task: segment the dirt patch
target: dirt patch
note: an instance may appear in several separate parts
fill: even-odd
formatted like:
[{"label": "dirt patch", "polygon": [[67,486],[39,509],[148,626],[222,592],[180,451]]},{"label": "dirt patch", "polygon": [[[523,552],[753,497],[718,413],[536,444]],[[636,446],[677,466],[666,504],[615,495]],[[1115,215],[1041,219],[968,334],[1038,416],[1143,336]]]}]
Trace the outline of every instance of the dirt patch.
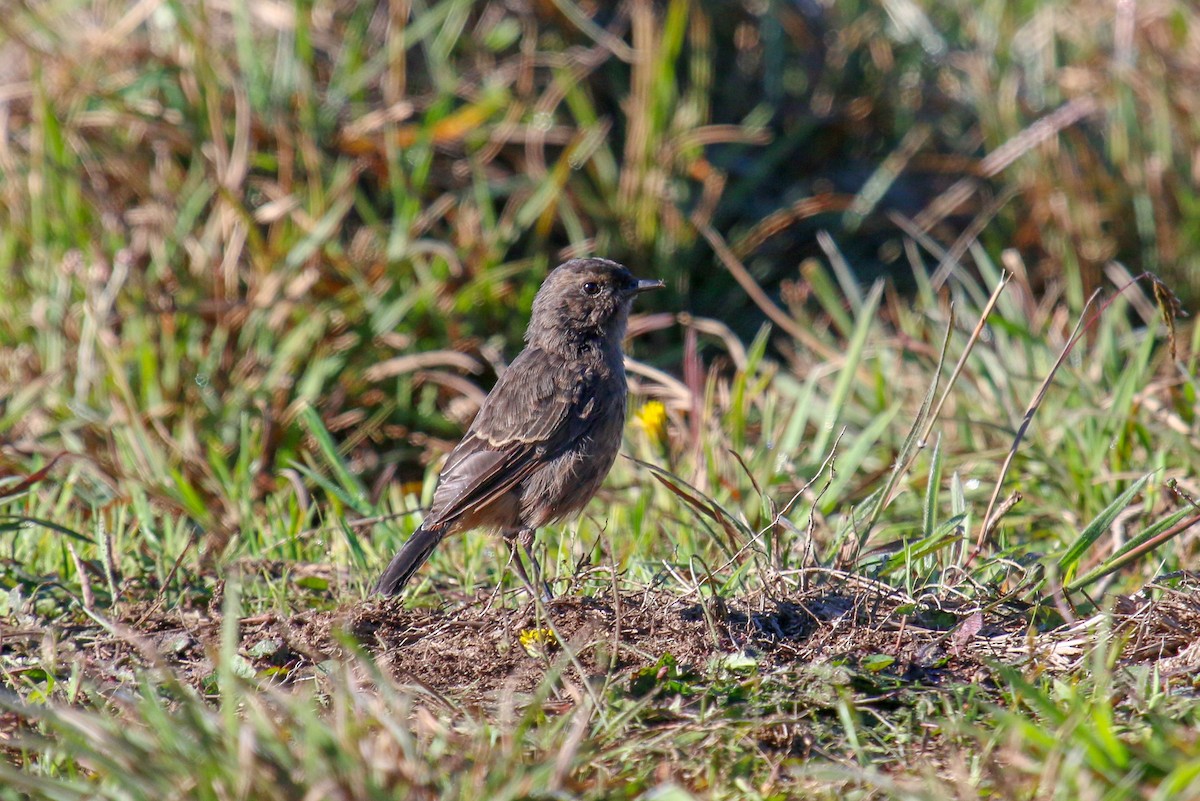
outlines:
[{"label": "dirt patch", "polygon": [[[546,617],[523,596],[493,605],[485,595],[436,609],[405,609],[399,600],[369,600],[326,611],[251,616],[240,620],[239,666],[262,680],[281,685],[320,677],[330,663],[351,659],[355,650],[363,650],[396,679],[461,702],[488,705],[502,697],[526,696],[540,687],[549,673],[561,670],[568,680],[628,679],[668,658],[682,669],[709,676],[726,661],[751,662],[761,673],[816,664],[831,664],[916,687],[980,681],[996,663],[1065,671],[1077,666],[1104,626],[1102,615],[1040,631],[1032,610],[1016,605],[980,605],[910,597],[874,582],[849,577],[820,586],[721,600],[652,589],[596,597],[566,596],[545,606]],[[159,666],[205,693],[213,692],[222,621],[213,606],[164,612],[144,605],[129,607],[107,627],[90,622],[0,629],[0,657],[13,678],[47,663],[48,655],[59,665],[80,664],[85,675],[101,689],[133,684],[138,668]],[[1200,659],[1192,634],[1200,623],[1200,594],[1193,586],[1162,588],[1157,597],[1122,598],[1116,606],[1116,630],[1128,638],[1124,654],[1129,662],[1155,662],[1175,674],[1195,672]]]}]

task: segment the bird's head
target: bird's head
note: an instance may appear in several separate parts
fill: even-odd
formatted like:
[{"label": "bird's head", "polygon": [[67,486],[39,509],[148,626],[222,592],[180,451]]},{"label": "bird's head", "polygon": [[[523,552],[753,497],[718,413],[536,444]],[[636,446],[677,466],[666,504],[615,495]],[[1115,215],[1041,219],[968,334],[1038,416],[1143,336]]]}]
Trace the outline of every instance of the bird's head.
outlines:
[{"label": "bird's head", "polygon": [[526,342],[545,347],[581,344],[599,339],[618,347],[624,336],[628,315],[634,298],[641,292],[664,287],[663,281],[635,278],[627,268],[615,262],[599,258],[572,259],[550,272],[534,300],[532,318],[526,334]]}]

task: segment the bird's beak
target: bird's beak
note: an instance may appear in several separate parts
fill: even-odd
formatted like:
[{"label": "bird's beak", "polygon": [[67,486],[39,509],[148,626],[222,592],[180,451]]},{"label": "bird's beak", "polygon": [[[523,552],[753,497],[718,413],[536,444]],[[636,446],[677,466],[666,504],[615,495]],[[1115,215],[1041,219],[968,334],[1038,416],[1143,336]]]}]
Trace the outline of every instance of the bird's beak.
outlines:
[{"label": "bird's beak", "polygon": [[664,288],[665,286],[664,281],[657,279],[639,279],[636,284],[635,293],[640,293],[652,290]]}]

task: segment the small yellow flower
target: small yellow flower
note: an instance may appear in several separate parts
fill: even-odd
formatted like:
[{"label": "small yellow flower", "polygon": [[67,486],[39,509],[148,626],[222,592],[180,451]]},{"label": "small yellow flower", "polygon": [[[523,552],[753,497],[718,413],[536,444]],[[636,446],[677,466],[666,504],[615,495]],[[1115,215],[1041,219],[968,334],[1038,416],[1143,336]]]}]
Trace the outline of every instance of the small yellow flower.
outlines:
[{"label": "small yellow flower", "polygon": [[539,628],[521,631],[519,635],[519,643],[530,656],[535,658],[542,656],[556,644],[553,631],[548,628]]},{"label": "small yellow flower", "polygon": [[652,400],[643,404],[635,414],[635,420],[653,443],[660,444],[666,442],[667,430],[667,415],[665,406],[661,401]]}]

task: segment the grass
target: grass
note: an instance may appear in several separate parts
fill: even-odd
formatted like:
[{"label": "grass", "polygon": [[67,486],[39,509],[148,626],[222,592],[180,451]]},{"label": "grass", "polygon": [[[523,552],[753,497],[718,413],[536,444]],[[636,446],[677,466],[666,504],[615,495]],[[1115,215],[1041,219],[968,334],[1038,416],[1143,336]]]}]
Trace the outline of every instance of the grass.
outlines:
[{"label": "grass", "polygon": [[[0,221],[0,797],[827,798],[1175,798],[1196,794],[1194,600],[1197,328],[1177,318],[1171,290],[1189,300],[1192,125],[1195,13],[1180,3],[1145,4],[1114,22],[1102,4],[847,4],[807,23],[790,5],[760,16],[738,6],[631,2],[611,18],[560,2],[513,16],[492,5],[453,1],[398,10],[348,3],[216,7],[188,2],[20,6],[0,24],[3,60]],[[365,598],[376,571],[417,525],[439,462],[516,346],[539,278],[560,257],[590,251],[621,259],[671,285],[632,325],[633,415],[619,465],[580,521],[539,533],[547,573],[567,601],[547,611],[524,600],[493,537],[473,532],[441,546],[400,605]]]}]

